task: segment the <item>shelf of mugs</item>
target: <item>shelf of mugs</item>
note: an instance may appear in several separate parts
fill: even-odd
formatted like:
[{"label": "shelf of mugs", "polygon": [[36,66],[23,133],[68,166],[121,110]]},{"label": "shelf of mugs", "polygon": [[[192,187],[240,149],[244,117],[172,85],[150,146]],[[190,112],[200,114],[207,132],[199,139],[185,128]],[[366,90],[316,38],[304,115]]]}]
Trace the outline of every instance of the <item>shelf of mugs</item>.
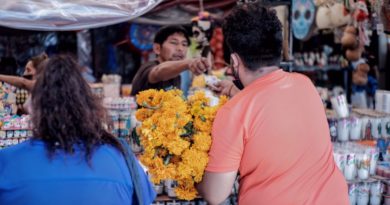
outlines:
[{"label": "shelf of mugs", "polygon": [[352,142],[345,143],[334,143],[333,146],[334,150],[333,151],[334,158],[337,166],[344,176],[347,181],[362,180],[362,181],[370,179],[370,177],[376,175],[377,167],[379,156],[379,151],[376,147],[366,146]]},{"label": "shelf of mugs", "polygon": [[18,144],[30,138],[31,137],[19,137],[17,138],[8,138],[0,139],[0,149],[1,149],[11,146]]},{"label": "shelf of mugs", "polygon": [[133,111],[137,109],[137,105],[134,97],[123,97],[115,98],[107,97],[103,99],[103,101],[104,107],[110,110],[133,110]]},{"label": "shelf of mugs", "polygon": [[101,83],[91,83],[93,84],[89,84],[91,88],[92,93],[97,97],[102,99],[103,98],[104,98],[103,84]]},{"label": "shelf of mugs", "polygon": [[372,181],[374,182],[369,182],[349,183],[348,186],[348,191],[350,202],[351,205],[357,205],[355,204],[362,205],[378,205],[382,204],[382,196],[384,192],[384,184],[380,181]]},{"label": "shelf of mugs", "polygon": [[353,116],[346,118],[332,118],[328,119],[329,128],[331,137],[333,141],[345,142],[350,140],[354,141],[365,140],[376,140],[381,138],[386,139],[390,139],[390,117],[386,116],[387,117],[379,117],[357,116]]},{"label": "shelf of mugs", "polygon": [[114,136],[121,137],[126,137],[130,135],[132,130],[134,126],[133,126],[135,122],[135,116],[132,114],[135,112],[127,111],[117,111],[109,110],[108,114],[111,119],[112,123],[112,127],[111,132]]},{"label": "shelf of mugs", "polygon": [[0,119],[1,123],[1,130],[3,131],[22,130],[28,130],[31,128],[30,119],[29,115],[24,115],[20,116],[16,115],[9,115],[5,116]]}]

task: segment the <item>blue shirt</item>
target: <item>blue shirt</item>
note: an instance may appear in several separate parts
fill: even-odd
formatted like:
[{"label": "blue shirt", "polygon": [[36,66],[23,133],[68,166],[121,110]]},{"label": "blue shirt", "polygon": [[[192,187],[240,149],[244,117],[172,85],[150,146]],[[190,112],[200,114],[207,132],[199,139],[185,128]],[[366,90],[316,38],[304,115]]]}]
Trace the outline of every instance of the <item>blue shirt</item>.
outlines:
[{"label": "blue shirt", "polygon": [[[75,153],[71,155],[66,154],[62,151],[57,151],[51,160],[49,159],[43,142],[36,140],[29,140],[15,146],[0,150],[0,205],[72,205],[76,204],[81,205],[123,205],[136,204],[133,183],[123,155],[113,147],[108,145],[103,145],[96,149],[91,160],[90,167],[84,157],[84,153],[81,148],[75,148]],[[151,204],[156,195],[146,175],[139,165],[139,172],[141,177],[143,198],[144,204]]]}]

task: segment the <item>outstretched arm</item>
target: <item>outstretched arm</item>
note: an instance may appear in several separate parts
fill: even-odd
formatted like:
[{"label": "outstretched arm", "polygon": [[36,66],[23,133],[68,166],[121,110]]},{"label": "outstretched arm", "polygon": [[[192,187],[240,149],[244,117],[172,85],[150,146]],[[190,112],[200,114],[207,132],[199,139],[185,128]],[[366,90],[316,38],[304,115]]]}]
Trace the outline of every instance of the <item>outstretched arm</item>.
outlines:
[{"label": "outstretched arm", "polygon": [[160,64],[154,67],[150,72],[148,76],[148,79],[149,83],[155,83],[168,80],[174,78],[179,75],[183,71],[187,69],[191,70],[195,75],[198,75],[206,71],[209,66],[206,58],[197,58],[193,59],[188,59],[177,61],[167,61]]},{"label": "outstretched arm", "polygon": [[21,77],[6,75],[0,75],[0,81],[2,81],[6,83],[10,84],[16,87],[25,89],[29,91],[31,91],[35,83],[35,81],[33,80],[29,80]]}]

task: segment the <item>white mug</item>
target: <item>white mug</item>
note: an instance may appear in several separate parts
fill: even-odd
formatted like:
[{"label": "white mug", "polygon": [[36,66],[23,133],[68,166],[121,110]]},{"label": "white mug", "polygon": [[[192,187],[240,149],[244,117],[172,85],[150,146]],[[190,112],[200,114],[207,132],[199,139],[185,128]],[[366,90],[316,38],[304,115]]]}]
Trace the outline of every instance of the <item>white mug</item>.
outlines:
[{"label": "white mug", "polygon": [[381,136],[381,129],[382,131],[381,124],[381,118],[372,118],[371,121],[371,133],[373,138],[375,139],[379,139]]},{"label": "white mug", "polygon": [[362,183],[358,185],[358,192],[357,201],[357,205],[368,205],[369,199],[369,193],[370,187],[368,183]]},{"label": "white mug", "polygon": [[350,124],[350,139],[353,140],[360,140],[361,138],[361,132],[362,120],[361,122],[360,118],[353,117],[352,119],[351,117]]},{"label": "white mug", "polygon": [[382,137],[385,138],[390,138],[390,117],[384,117],[386,118],[382,118],[381,127]]},{"label": "white mug", "polygon": [[345,166],[346,160],[346,155],[342,152],[338,151],[340,152],[333,152],[335,162],[337,166],[342,173],[344,173]]},{"label": "white mug", "polygon": [[351,180],[355,179],[356,173],[356,162],[355,153],[351,152],[346,154],[346,161],[344,171],[344,175],[346,179],[347,180]]},{"label": "white mug", "polygon": [[361,139],[365,139],[366,135],[366,131],[367,125],[369,122],[369,118],[367,117],[362,117],[361,119],[360,117],[361,123]]},{"label": "white mug", "polygon": [[357,184],[349,184],[348,186],[348,190],[350,202],[350,205],[356,205],[357,201],[357,198],[358,188]]},{"label": "white mug", "polygon": [[337,115],[341,118],[345,118],[349,116],[348,104],[345,95],[340,95],[331,98],[331,103],[333,108],[336,112]]},{"label": "white mug", "polygon": [[337,136],[339,141],[343,142],[348,141],[349,137],[349,120],[345,118],[343,119],[338,120],[337,127]]}]

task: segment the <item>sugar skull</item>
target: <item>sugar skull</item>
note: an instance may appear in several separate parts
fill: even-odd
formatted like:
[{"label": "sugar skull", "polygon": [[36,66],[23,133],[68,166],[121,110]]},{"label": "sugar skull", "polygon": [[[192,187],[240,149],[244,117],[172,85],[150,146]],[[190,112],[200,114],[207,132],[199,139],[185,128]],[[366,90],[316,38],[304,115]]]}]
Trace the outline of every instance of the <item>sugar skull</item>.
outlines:
[{"label": "sugar skull", "polygon": [[310,35],[311,29],[314,22],[315,16],[315,6],[313,0],[293,0],[292,17],[292,21],[293,31],[294,37],[298,39],[303,40],[307,39]]},{"label": "sugar skull", "polygon": [[200,12],[197,16],[192,19],[192,30],[193,36],[196,41],[199,45],[203,45],[208,44],[212,37],[213,32],[214,28],[214,24],[212,19],[209,13],[207,12]]}]

